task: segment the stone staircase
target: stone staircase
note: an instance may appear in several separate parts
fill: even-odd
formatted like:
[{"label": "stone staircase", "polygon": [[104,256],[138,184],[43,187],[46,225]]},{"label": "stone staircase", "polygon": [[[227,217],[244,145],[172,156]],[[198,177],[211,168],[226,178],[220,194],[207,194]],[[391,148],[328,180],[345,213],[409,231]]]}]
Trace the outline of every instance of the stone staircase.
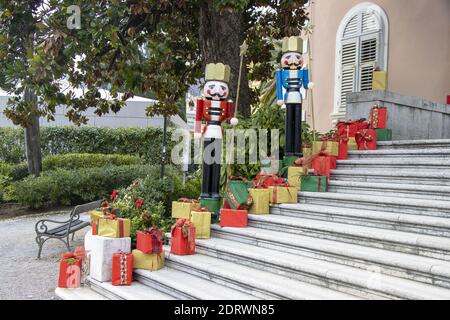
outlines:
[{"label": "stone staircase", "polygon": [[193,256],[179,256],[166,254],[166,267],[156,273],[137,269],[132,287],[114,287],[109,283],[90,282],[90,286],[82,288],[84,293],[71,293],[70,289],[57,289],[57,294],[64,299],[98,298],[117,299],[234,299],[238,300],[261,299],[450,299],[450,140],[425,140],[384,142],[379,143],[379,149],[374,151],[351,151],[348,160],[338,161],[338,168],[332,172],[328,193],[300,192],[298,204],[284,204],[272,207],[270,215],[249,215],[249,228],[222,228],[213,224],[211,240],[197,240],[197,254]]}]

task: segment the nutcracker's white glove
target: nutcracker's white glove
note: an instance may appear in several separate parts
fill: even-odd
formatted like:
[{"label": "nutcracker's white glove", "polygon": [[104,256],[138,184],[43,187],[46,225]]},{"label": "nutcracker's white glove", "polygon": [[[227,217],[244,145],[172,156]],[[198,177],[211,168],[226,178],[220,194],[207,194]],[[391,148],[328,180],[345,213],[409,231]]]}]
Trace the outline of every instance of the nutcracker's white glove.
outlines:
[{"label": "nutcracker's white glove", "polygon": [[230,123],[232,126],[236,126],[239,122],[237,118],[235,117],[234,117],[230,119]]},{"label": "nutcracker's white glove", "polygon": [[309,82],[308,85],[308,89],[312,89],[314,86],[315,85],[314,82]]},{"label": "nutcracker's white glove", "polygon": [[284,103],[284,101],[282,100],[277,100],[277,104],[278,106],[282,106]]}]

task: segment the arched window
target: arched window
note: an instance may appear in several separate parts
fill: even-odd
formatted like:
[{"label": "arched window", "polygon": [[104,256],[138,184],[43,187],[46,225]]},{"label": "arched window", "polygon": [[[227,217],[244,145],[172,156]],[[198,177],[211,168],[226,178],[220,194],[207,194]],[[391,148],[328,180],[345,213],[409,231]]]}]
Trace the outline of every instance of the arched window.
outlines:
[{"label": "arched window", "polygon": [[382,8],[372,3],[365,2],[353,7],[347,14],[342,21],[337,32],[336,45],[336,66],[334,119],[345,117],[346,97],[348,93],[368,90],[372,90],[372,79],[374,67],[378,67],[382,70],[387,71],[388,22],[387,17]]}]

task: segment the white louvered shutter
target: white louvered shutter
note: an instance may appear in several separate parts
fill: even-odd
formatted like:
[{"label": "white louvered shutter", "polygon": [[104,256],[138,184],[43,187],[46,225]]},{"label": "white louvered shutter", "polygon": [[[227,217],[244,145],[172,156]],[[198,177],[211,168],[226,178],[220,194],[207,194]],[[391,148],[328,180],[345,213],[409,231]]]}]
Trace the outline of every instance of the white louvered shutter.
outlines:
[{"label": "white louvered shutter", "polygon": [[348,41],[345,43],[343,43],[341,53],[341,61],[342,71],[340,77],[340,109],[345,108],[346,104],[346,96],[347,94],[355,91],[355,85],[357,66],[357,55],[358,57],[357,48],[357,41]]},{"label": "white louvered shutter", "polygon": [[372,86],[373,71],[379,61],[380,47],[380,27],[374,15],[361,11],[354,15],[345,26],[341,42],[340,59],[339,90],[338,103],[340,112],[345,112],[346,104],[346,97],[348,93],[371,90]]}]

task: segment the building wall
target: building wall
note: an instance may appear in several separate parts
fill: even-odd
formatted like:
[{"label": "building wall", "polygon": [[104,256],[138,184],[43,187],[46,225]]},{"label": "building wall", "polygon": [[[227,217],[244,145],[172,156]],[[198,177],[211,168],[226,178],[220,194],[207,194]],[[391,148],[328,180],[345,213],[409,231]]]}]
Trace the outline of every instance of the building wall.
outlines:
[{"label": "building wall", "polygon": [[[389,24],[388,59],[388,83],[387,90],[406,95],[422,97],[440,103],[446,103],[446,96],[450,94],[450,0],[371,0],[370,2],[383,8],[388,18]],[[312,41],[312,78],[316,85],[314,91],[314,103],[316,128],[320,131],[327,131],[332,127],[330,115],[334,110],[336,33],[341,22],[346,13],[354,6],[365,1],[355,0],[313,0],[311,10],[312,22],[314,26]]]}]

